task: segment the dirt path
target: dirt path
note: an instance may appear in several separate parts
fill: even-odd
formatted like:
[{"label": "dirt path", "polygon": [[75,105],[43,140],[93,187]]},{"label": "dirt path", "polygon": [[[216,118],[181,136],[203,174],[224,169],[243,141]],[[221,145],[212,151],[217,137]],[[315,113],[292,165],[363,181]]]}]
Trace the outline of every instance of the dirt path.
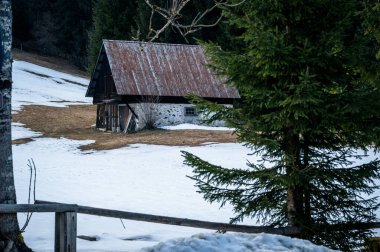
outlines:
[{"label": "dirt path", "polygon": [[[98,150],[103,150],[114,149],[126,146],[130,144],[149,144],[179,146],[195,146],[210,142],[218,142],[222,143],[231,142],[236,142],[236,136],[230,131],[185,130],[175,130],[177,131],[162,130],[144,131],[136,133],[130,134],[103,132],[98,131],[91,127],[95,122],[96,107],[89,105],[82,105],[60,108],[44,106],[36,106],[25,106],[23,109],[13,116],[13,121],[22,123],[32,130],[43,133],[43,137],[62,137],[79,140],[95,140],[96,143],[80,147],[83,150],[93,149]],[[14,144],[21,144],[27,142],[29,139],[14,140]]]}]

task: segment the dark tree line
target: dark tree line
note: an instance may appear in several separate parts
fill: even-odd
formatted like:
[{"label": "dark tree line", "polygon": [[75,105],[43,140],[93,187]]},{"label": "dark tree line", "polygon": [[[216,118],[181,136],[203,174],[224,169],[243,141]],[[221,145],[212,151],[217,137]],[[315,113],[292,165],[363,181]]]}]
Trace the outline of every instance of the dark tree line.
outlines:
[{"label": "dark tree line", "polygon": [[[97,0],[94,5],[93,22],[93,28],[90,34],[90,38],[88,50],[89,62],[89,71],[91,71],[96,62],[100,45],[102,39],[114,39],[129,40],[150,41],[150,36],[149,28],[158,29],[167,21],[158,15],[154,15],[151,21],[151,10],[143,0]],[[177,43],[181,44],[188,43],[192,44],[196,43],[196,39],[207,41],[217,41],[221,43],[223,36],[225,33],[223,29],[224,25],[221,23],[214,27],[207,29],[202,29],[192,34],[185,39],[179,32],[174,29],[167,29],[155,42]],[[196,14],[201,12],[208,8],[212,1],[198,0],[191,0],[182,13],[183,15],[182,19],[183,23],[190,23]],[[221,14],[221,10],[216,10],[205,16],[208,22],[217,20]],[[156,0],[151,2],[158,6],[167,7],[168,1],[164,0]]]},{"label": "dark tree line", "polygon": [[13,30],[14,46],[21,49],[34,51],[48,55],[62,57],[68,59],[78,66],[83,67],[87,64],[87,54],[86,50],[88,41],[88,31],[92,25],[92,0],[13,0],[13,13],[14,17],[13,22],[14,29]]},{"label": "dark tree line", "polygon": [[[81,68],[88,68],[90,72],[96,60],[102,39],[143,40],[147,42],[149,33],[151,10],[142,0],[13,0],[13,43],[15,48],[32,51],[46,55],[56,56],[68,59]],[[223,24],[219,24],[211,29],[201,29],[185,39],[175,29],[168,29],[155,41],[173,43],[195,43],[195,38],[207,41],[222,41]],[[192,0],[183,11],[183,23],[190,23],[196,13],[201,12],[208,7],[211,1],[199,0]],[[160,15],[155,15],[152,20],[152,28],[159,28],[165,21]],[[220,14],[220,9],[206,15],[207,22],[216,21]],[[167,0],[154,0],[153,3],[163,7],[167,4]]]}]

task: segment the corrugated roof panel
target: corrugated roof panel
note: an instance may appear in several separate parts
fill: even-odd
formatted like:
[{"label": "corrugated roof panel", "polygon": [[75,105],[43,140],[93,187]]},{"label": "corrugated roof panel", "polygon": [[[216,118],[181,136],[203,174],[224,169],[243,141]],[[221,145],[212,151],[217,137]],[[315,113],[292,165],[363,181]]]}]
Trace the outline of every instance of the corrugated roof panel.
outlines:
[{"label": "corrugated roof panel", "polygon": [[181,45],[122,41],[104,40],[103,42],[117,90],[118,95],[136,95],[145,96],[149,95],[166,96],[173,96],[178,97],[193,94],[203,97],[216,98],[240,98],[237,90],[232,87],[224,85],[222,78],[215,75],[207,66],[208,62],[203,49],[199,46]]}]

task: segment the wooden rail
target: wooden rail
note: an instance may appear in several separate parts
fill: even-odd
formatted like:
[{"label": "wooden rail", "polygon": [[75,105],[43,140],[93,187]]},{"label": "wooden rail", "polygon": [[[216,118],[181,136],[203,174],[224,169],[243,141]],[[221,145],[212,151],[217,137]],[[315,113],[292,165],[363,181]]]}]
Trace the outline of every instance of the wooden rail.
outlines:
[{"label": "wooden rail", "polygon": [[147,214],[113,210],[109,209],[97,208],[90,207],[73,204],[64,204],[55,202],[41,201],[36,201],[35,204],[0,204],[0,214],[16,213],[23,212],[38,212],[42,213],[51,212],[55,212],[55,252],[76,252],[77,224],[77,213],[84,214],[115,218],[171,225],[183,226],[223,231],[229,231],[249,233],[259,233],[263,232],[267,233],[287,235],[293,235],[299,233],[300,229],[294,227],[276,228],[261,226],[236,225],[224,223],[212,222],[189,219]]},{"label": "wooden rail", "polygon": [[31,212],[38,212],[42,213],[51,212],[78,212],[78,205],[70,204],[61,204],[56,203],[52,204],[0,204],[0,213],[10,213]]},{"label": "wooden rail", "polygon": [[[223,223],[203,221],[184,218],[180,218],[156,215],[138,213],[90,207],[73,204],[64,204],[55,202],[41,201],[36,201],[34,205],[24,204],[0,204],[0,214],[24,212],[55,212],[55,252],[76,252],[77,224],[77,213],[99,216],[155,223],[207,229],[222,231],[228,231],[248,233],[266,233],[286,235],[295,235],[301,232],[301,228],[292,227],[276,228],[265,226],[258,226],[238,225]],[[370,229],[380,228],[380,222],[375,222],[371,223],[358,223],[351,225],[352,229],[363,227]],[[338,230],[341,227],[335,226]]]},{"label": "wooden rail", "polygon": [[[262,233],[262,232],[275,234],[288,235],[294,235],[299,233],[300,229],[293,227],[275,228],[271,227],[259,226],[237,225],[225,223],[211,222],[184,218],[180,218],[156,215],[138,213],[98,208],[76,205],[69,205],[71,206],[75,206],[76,212],[82,214],[94,215],[98,216],[115,218],[155,223],[171,225],[183,226],[208,229],[222,231],[228,231],[248,233]],[[35,204],[49,205],[50,204],[57,206],[66,204],[60,204],[60,203],[36,200]],[[0,210],[1,213],[1,207]]]}]

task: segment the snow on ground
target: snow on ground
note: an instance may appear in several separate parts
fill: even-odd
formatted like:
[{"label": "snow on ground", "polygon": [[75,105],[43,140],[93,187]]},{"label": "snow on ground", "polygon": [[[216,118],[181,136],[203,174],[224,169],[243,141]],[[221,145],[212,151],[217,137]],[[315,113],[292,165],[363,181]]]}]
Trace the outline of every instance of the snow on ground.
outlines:
[{"label": "snow on ground", "polygon": [[[184,165],[180,150],[185,150],[195,154],[208,161],[228,167],[244,167],[248,158],[252,162],[258,157],[248,155],[249,151],[240,144],[212,144],[196,147],[176,147],[138,144],[114,150],[102,151],[80,151],[77,147],[93,142],[64,139],[44,138],[33,138],[41,134],[22,127],[19,123],[12,125],[14,139],[30,137],[35,139],[30,143],[13,146],[15,180],[18,202],[27,203],[30,170],[27,166],[28,159],[33,158],[37,168],[37,178],[36,199],[70,203],[113,209],[221,222],[228,222],[233,215],[231,206],[227,205],[220,209],[217,204],[209,204],[197,193],[192,180],[185,176],[192,174],[191,168]],[[249,236],[235,234],[219,235],[209,230],[129,221],[85,215],[78,215],[78,235],[97,236],[98,241],[92,242],[78,239],[78,251],[133,251],[152,246],[169,239],[187,237],[200,233],[206,233],[195,237],[169,242],[165,245],[161,244],[156,248],[183,243],[190,245],[174,251],[190,251],[193,242],[200,246],[198,251],[208,251],[209,246],[213,246],[217,243],[229,248],[241,242]],[[84,97],[88,80],[61,73],[25,62],[15,61],[13,71],[14,82],[13,95],[13,109],[17,111],[22,105],[35,104],[51,106],[90,103],[90,99]],[[54,251],[54,214],[50,213],[36,214],[32,218],[24,234],[27,243],[35,252]],[[264,246],[274,242],[274,247],[265,251],[274,251],[279,246],[298,246],[299,241],[291,242],[288,238],[258,235],[253,239]],[[18,214],[21,226],[25,220],[25,214]],[[251,220],[247,220],[243,224],[256,224]],[[322,250],[301,250],[305,251],[324,251]],[[249,238],[246,242],[255,242]],[[164,251],[173,251],[168,247]]]},{"label": "snow on ground", "polygon": [[188,129],[193,130],[234,130],[234,129],[226,127],[215,127],[200,125],[198,125],[186,123],[184,124],[177,125],[171,126],[164,126],[160,127],[160,128],[168,130],[184,130]]},{"label": "snow on ground", "polygon": [[[247,151],[244,147],[236,144],[218,144],[199,147],[176,147],[145,145],[135,145],[115,150],[96,152],[82,152],[77,148],[82,144],[91,142],[62,139],[40,138],[30,143],[14,147],[16,185],[19,202],[27,202],[27,192],[29,177],[29,170],[26,165],[29,158],[33,157],[37,167],[37,189],[36,193],[38,199],[129,211],[222,222],[228,222],[232,214],[231,206],[220,209],[218,205],[209,205],[196,190],[193,185],[193,181],[185,176],[191,174],[191,169],[183,164],[180,151],[185,150],[196,154],[212,162],[217,162],[229,150],[229,158],[222,163],[230,168],[239,165],[244,165]],[[119,219],[101,218],[92,216],[80,215],[78,219],[78,234],[83,235],[99,236],[100,240],[96,242],[79,241],[78,248],[89,251],[100,249],[107,251],[126,251],[152,245],[171,238],[186,237],[206,230],[161,225],[129,221],[125,221],[126,231]],[[38,251],[44,251],[53,248],[53,235],[54,217],[43,214],[35,214],[25,234],[25,238],[29,245]],[[138,241],[124,241],[135,237]]]},{"label": "snow on ground", "polygon": [[30,104],[60,107],[67,105],[74,104],[92,103],[92,99],[84,97],[89,81],[89,80],[70,75],[22,61],[14,61],[13,66],[13,91],[12,110],[19,110],[22,105],[28,105]]},{"label": "snow on ground", "polygon": [[308,241],[276,235],[266,234],[233,234],[198,234],[188,238],[184,238],[168,241],[164,243],[161,243],[151,248],[144,249],[143,252],[157,252],[176,251],[197,252],[201,251],[214,252],[228,252],[232,251],[237,252],[242,252],[253,251],[257,252],[280,251],[284,252],[288,251],[329,252],[335,251],[322,246],[316,246]]},{"label": "snow on ground", "polygon": [[20,123],[12,123],[12,140],[14,140],[26,138],[30,138],[37,137],[42,135],[41,133],[32,131],[31,129],[27,128],[24,127],[24,124]]}]

